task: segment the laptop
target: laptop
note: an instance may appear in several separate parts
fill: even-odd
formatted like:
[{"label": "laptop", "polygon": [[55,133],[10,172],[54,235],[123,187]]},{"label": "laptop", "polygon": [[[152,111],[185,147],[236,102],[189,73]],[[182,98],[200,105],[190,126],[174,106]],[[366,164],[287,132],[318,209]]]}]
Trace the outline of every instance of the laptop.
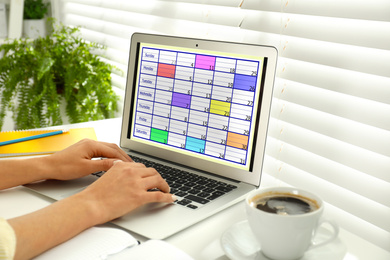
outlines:
[{"label": "laptop", "polygon": [[[145,237],[153,239],[164,239],[244,199],[247,193],[259,187],[263,163],[277,59],[277,50],[271,46],[256,45],[148,34],[134,33],[131,40],[123,113],[120,146],[136,161],[157,169],[171,186],[171,191],[178,197],[178,201],[173,204],[152,203],[144,206],[118,219],[111,221],[116,225]],[[53,199],[60,199],[76,193],[95,180],[99,173],[76,180],[68,181],[47,181],[26,186]]]}]

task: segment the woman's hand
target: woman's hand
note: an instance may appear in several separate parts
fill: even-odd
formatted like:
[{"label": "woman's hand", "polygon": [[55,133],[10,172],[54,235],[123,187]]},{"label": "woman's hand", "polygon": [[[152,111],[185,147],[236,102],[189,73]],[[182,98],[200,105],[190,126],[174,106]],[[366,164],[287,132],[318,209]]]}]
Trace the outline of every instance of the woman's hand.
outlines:
[{"label": "woman's hand", "polygon": [[[131,158],[121,149],[117,145],[85,139],[63,150],[49,156],[3,160],[0,161],[0,190],[37,181],[49,179],[68,180],[82,177],[98,171],[108,171],[112,166],[114,161],[119,160],[126,162],[132,162]],[[102,160],[91,160],[99,157],[107,158]]]},{"label": "woman's hand", "polygon": [[[173,203],[176,199],[175,195],[169,194],[170,189],[167,183],[154,168],[146,168],[143,164],[131,162],[123,162],[117,161],[112,168],[96,181],[79,194],[74,196],[81,196],[83,201],[89,204],[95,218],[95,224],[101,224],[126,214],[135,209],[145,204],[153,202]],[[147,191],[151,189],[159,189],[156,191]]]},{"label": "woman's hand", "polygon": [[[176,198],[169,193],[169,186],[154,168],[146,168],[143,164],[120,161],[113,166],[100,178],[84,190],[76,194],[34,212],[8,220],[15,232],[17,244],[15,259],[29,259],[73,237],[89,227],[106,222],[121,216],[149,202],[159,202],[172,203]],[[72,160],[64,160],[60,163],[71,163],[73,159],[78,164],[80,169],[85,167],[88,172],[92,169],[88,160],[98,152],[91,147],[102,147],[94,142],[88,141],[77,145],[64,153]],[[84,158],[79,158],[87,151],[92,152]],[[148,192],[148,189],[158,188],[160,191]],[[108,147],[103,147],[104,152],[111,151]],[[110,158],[118,157],[111,154]],[[101,167],[98,164],[94,170]],[[109,159],[112,165],[113,159]]]},{"label": "woman's hand", "polygon": [[[120,160],[126,162],[132,162],[131,158],[121,149],[115,144],[100,142],[88,139],[84,139],[71,146],[46,158],[48,172],[47,173],[47,179],[69,180],[82,177],[98,171],[108,171],[112,166],[114,161]],[[91,160],[94,158],[106,158],[101,160]]]}]

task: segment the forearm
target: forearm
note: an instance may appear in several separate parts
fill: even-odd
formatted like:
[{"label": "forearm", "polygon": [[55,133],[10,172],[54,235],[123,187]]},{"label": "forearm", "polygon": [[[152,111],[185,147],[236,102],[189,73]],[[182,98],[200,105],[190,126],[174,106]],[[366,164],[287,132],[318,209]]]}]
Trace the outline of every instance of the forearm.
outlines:
[{"label": "forearm", "polygon": [[20,159],[16,159],[0,160],[0,190],[4,189],[45,179],[47,178],[49,166],[47,165],[47,161],[48,161],[46,157],[36,157],[38,158]]},{"label": "forearm", "polygon": [[[128,155],[116,145],[102,142],[97,142],[89,139],[85,139],[59,152],[57,152],[49,156],[31,158],[29,159],[22,159],[0,160],[0,190],[36,181],[48,179],[69,180],[83,177],[94,172],[103,171],[108,171],[112,166],[114,161],[119,160],[126,162],[132,161]],[[92,160],[92,158],[106,157],[106,160]]]},{"label": "forearm", "polygon": [[47,207],[35,212],[9,220],[8,221],[13,228],[16,234],[17,240],[15,259],[30,259],[55,246],[75,236],[84,230],[99,223],[96,212],[99,212],[93,202],[83,197],[83,194],[76,194],[76,195],[52,204]]},{"label": "forearm", "polygon": [[[15,259],[30,259],[55,246],[75,236],[84,230],[97,224],[101,224],[124,215],[142,205],[153,202],[172,203],[175,199],[169,192],[169,186],[156,170],[152,168],[146,168],[143,164],[133,163],[118,162],[104,175],[92,184],[82,191],[72,196],[54,203],[47,207],[35,212],[9,220],[8,222],[14,229],[17,239]],[[149,189],[158,188],[161,191],[148,192]]]}]

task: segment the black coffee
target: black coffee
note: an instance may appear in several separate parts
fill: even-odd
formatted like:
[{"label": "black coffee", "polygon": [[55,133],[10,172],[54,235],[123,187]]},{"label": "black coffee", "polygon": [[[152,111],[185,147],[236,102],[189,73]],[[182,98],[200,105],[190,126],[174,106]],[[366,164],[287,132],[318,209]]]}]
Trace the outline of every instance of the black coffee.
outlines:
[{"label": "black coffee", "polygon": [[300,196],[296,196],[282,193],[283,194],[273,194],[265,195],[257,197],[253,200],[254,205],[258,209],[267,212],[282,215],[296,215],[308,213],[313,211],[319,208],[316,202],[311,200],[311,199]]}]

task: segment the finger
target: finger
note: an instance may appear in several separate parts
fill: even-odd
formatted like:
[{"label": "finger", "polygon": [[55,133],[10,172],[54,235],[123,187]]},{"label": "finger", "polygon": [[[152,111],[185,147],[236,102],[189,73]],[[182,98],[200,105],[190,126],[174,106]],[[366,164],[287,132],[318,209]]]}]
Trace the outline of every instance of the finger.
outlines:
[{"label": "finger", "polygon": [[161,175],[158,173],[156,169],[152,168],[147,168],[145,165],[145,170],[143,170],[139,172],[140,176],[144,178],[156,176],[162,179]]},{"label": "finger", "polygon": [[126,162],[125,167],[132,168],[141,168],[146,169],[146,166],[145,165],[141,163],[131,162]]},{"label": "finger", "polygon": [[[123,160],[111,159],[105,159],[101,160],[94,160],[88,161],[91,165],[93,172],[102,171],[107,171],[113,166],[118,164],[119,165],[117,167],[134,168],[146,168],[145,165],[141,164],[142,163],[126,162],[121,161]],[[119,164],[123,164],[122,165],[121,167]]]},{"label": "finger", "polygon": [[168,193],[170,192],[170,188],[167,182],[159,175],[154,175],[156,176],[151,176],[143,179],[144,183],[144,186],[146,190],[157,189],[163,192]]},{"label": "finger", "polygon": [[117,164],[115,163],[124,162],[121,160],[115,160],[114,162],[113,160],[113,165]]},{"label": "finger", "polygon": [[157,202],[164,203],[172,203],[177,200],[176,196],[168,193],[158,192],[160,191],[156,191],[154,192],[149,192],[144,195],[144,202],[147,203]]},{"label": "finger", "polygon": [[121,160],[127,162],[131,162],[132,160],[125,152],[116,145],[114,144],[102,142],[94,142],[93,144],[94,146],[92,150],[93,155],[92,153],[91,157],[105,157],[107,158]]},{"label": "finger", "polygon": [[123,150],[117,145],[112,143],[102,142],[100,142],[110,147],[120,153],[123,158],[122,160],[126,162],[126,161],[129,162],[133,162],[132,158]]},{"label": "finger", "polygon": [[87,162],[90,166],[91,170],[91,172],[108,171],[114,164],[114,162],[118,161],[122,161],[121,160],[111,159],[104,159],[102,160],[91,160]]}]

